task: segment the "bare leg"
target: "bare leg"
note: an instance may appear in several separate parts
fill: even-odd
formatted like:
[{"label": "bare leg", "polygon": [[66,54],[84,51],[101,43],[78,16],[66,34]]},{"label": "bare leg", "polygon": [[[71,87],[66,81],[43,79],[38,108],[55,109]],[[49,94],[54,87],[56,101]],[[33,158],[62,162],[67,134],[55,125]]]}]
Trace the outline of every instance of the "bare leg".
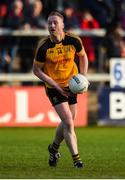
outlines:
[{"label": "bare leg", "polygon": [[[54,143],[56,143],[58,145],[62,144],[61,143],[64,139],[63,125],[63,121],[62,123],[61,121],[56,130],[56,134],[54,139]],[[73,121],[75,119],[77,112],[77,104],[74,104],[69,106],[70,108],[70,112],[71,110]],[[75,134],[76,143],[77,141],[76,135]]]},{"label": "bare leg", "polygon": [[[69,106],[70,108],[70,110],[72,114],[73,120],[76,118],[77,112],[77,104],[74,104]],[[77,138],[75,133],[74,136],[75,139],[77,144]]]},{"label": "bare leg", "polygon": [[56,134],[53,142],[58,145],[60,145],[64,138],[64,137],[63,133],[64,135],[63,128],[63,124],[61,121],[56,130]]},{"label": "bare leg", "polygon": [[[64,138],[68,147],[69,147],[69,149],[72,155],[77,154],[78,154],[78,150],[77,146],[76,137],[74,129],[74,124],[72,115],[71,111],[67,102],[63,102],[65,103],[62,103],[58,105],[55,106],[55,108],[62,121],[62,124],[58,127],[61,128],[61,130],[58,131],[61,132],[62,128],[63,126],[63,131]],[[61,135],[60,135],[61,139],[63,136]],[[59,134],[61,134],[60,132]]]},{"label": "bare leg", "polygon": [[77,112],[77,104],[72,104],[74,105],[69,105],[70,111],[71,111],[73,120],[76,118]]}]

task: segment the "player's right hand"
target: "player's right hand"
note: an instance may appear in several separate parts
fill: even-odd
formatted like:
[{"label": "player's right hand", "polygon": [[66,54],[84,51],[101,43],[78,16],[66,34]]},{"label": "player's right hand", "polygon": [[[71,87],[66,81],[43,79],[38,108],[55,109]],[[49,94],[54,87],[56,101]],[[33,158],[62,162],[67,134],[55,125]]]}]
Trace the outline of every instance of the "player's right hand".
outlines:
[{"label": "player's right hand", "polygon": [[70,92],[68,92],[63,89],[59,86],[55,89],[59,90],[57,91],[64,96],[68,97],[70,94]]}]

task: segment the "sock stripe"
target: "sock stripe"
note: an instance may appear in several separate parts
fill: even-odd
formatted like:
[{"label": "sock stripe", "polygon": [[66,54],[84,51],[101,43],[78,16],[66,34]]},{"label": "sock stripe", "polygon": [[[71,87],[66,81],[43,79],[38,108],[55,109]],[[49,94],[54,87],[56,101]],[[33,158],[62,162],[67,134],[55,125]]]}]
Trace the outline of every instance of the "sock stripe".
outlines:
[{"label": "sock stripe", "polygon": [[53,143],[53,147],[54,146],[58,148],[60,146],[55,143]]},{"label": "sock stripe", "polygon": [[74,155],[72,155],[73,160],[74,164],[81,160],[80,157],[80,155],[78,154]]},{"label": "sock stripe", "polygon": [[59,145],[57,145],[57,144],[53,142],[52,147],[52,148],[54,151],[58,151],[59,147]]},{"label": "sock stripe", "polygon": [[81,157],[77,157],[72,160],[76,161],[74,160],[79,160],[80,158]]},{"label": "sock stripe", "polygon": [[77,155],[72,155],[73,158],[79,155],[80,154],[75,154]]}]

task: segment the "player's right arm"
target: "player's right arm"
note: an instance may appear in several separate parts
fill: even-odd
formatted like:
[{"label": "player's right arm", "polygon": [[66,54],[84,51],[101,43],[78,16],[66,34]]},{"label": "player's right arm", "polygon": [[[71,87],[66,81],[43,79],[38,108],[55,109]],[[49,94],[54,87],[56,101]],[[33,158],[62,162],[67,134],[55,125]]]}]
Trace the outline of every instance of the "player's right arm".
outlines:
[{"label": "player's right arm", "polygon": [[41,80],[47,83],[51,86],[57,89],[59,88],[58,85],[53,79],[43,72],[43,70],[42,70],[45,63],[37,63],[35,59],[34,61],[33,66],[33,73]]},{"label": "player's right arm", "polygon": [[33,69],[33,73],[41,80],[45,82],[51,86],[59,91],[62,95],[67,96],[68,95],[67,92],[64,91],[58,84],[59,83],[56,83],[53,79],[43,72],[43,70],[42,70],[45,63],[38,63],[34,58]]},{"label": "player's right arm", "polygon": [[66,92],[60,87],[58,83],[57,83],[49,76],[45,73],[44,73],[43,69],[46,62],[46,46],[47,38],[43,39],[41,39],[43,40],[38,43],[38,47],[37,47],[34,60],[33,65],[33,73],[41,80],[48,84],[52,87],[58,90],[62,95],[67,96]]}]

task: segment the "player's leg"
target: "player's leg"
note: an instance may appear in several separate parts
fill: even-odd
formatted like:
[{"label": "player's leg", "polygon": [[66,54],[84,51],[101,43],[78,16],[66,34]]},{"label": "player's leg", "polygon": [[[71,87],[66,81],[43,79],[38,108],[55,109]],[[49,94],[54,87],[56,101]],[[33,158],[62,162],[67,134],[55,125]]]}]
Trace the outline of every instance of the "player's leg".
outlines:
[{"label": "player's leg", "polygon": [[55,110],[56,110],[59,116],[62,121],[59,125],[56,131],[56,135],[52,145],[49,145],[49,149],[50,155],[49,162],[50,166],[56,166],[57,160],[58,160],[55,155],[56,154],[58,153],[59,144],[62,142],[63,138],[65,139],[67,146],[68,146],[72,156],[73,156],[73,161],[77,156],[77,160],[79,157],[77,147],[76,134],[75,136],[74,127],[73,118],[74,114],[75,114],[73,110],[76,109],[73,107],[71,108],[73,112],[73,116],[68,103],[66,102],[64,102],[55,106]]},{"label": "player's leg", "polygon": [[75,118],[77,111],[77,104],[70,105],[66,102],[60,104],[56,106],[55,107],[55,108],[62,121],[64,137],[65,140],[67,145],[68,146],[72,156],[74,164],[74,166],[79,168],[83,167],[83,164],[81,160],[78,152],[77,141],[76,134],[75,134],[73,118]]},{"label": "player's leg", "polygon": [[63,123],[61,122],[58,126],[56,130],[55,138],[54,139],[53,143],[48,146],[49,154],[50,154],[49,161],[49,165],[52,166],[56,166],[58,160],[61,155],[60,154],[58,151],[60,145],[64,138],[63,133]]},{"label": "player's leg", "polygon": [[[77,155],[72,156],[74,164],[76,167],[83,167],[83,164],[80,158],[79,154],[75,154]],[[76,118],[77,112],[77,103],[73,104],[70,104],[69,108],[70,106],[70,110],[72,114],[73,120]],[[77,138],[75,133],[74,136],[74,137],[76,141],[76,145],[77,143]],[[78,145],[77,144],[77,146],[78,146]]]},{"label": "player's leg", "polygon": [[[59,146],[57,145],[60,145],[64,138],[63,131],[63,122],[60,122],[57,128],[56,127],[56,132],[55,137],[53,143],[53,147],[55,148]],[[70,112],[71,110],[73,121],[76,117],[77,111],[77,104],[74,104],[69,106],[70,108]],[[57,148],[56,150],[58,150]],[[76,139],[76,136],[75,137]]]},{"label": "player's leg", "polygon": [[60,145],[61,143],[64,139],[63,130],[63,124],[64,123],[60,122],[56,129],[55,137],[53,143],[54,144]]},{"label": "player's leg", "polygon": [[[56,133],[53,143],[48,146],[48,150],[50,155],[49,160],[49,165],[52,166],[56,166],[59,156],[60,158],[60,153],[58,151],[60,144],[63,140],[64,138],[63,134],[63,130],[62,121],[58,126],[56,130]],[[56,106],[54,105],[59,104],[63,101],[67,101],[67,98],[62,96],[56,89],[52,89],[46,88],[46,93],[49,98],[49,99],[53,106]]]},{"label": "player's leg", "polygon": [[[59,125],[57,128],[55,137],[52,145],[52,150],[53,148],[55,152],[58,152],[59,145],[63,140],[65,136],[65,140],[69,148],[72,155],[73,160],[75,167],[83,167],[83,164],[80,158],[77,148],[77,140],[76,135],[74,129],[74,122],[73,124],[73,130],[72,132],[72,127],[70,131],[71,132],[67,132],[67,128],[64,127],[67,126],[67,121],[65,126],[64,123],[65,125],[65,119],[70,119],[71,119],[71,125],[71,127],[72,125],[73,119],[75,119],[77,112],[77,104],[70,105],[70,106],[66,104],[66,105],[63,106],[66,108],[62,108],[63,105],[61,104],[62,105],[57,105],[55,108],[60,117],[60,118],[63,117],[62,119],[64,119]],[[67,109],[70,113],[70,114],[69,118],[67,118]],[[68,122],[68,126],[70,126],[69,123]],[[64,112],[61,110],[64,109]],[[67,120],[69,121],[70,121],[70,120]],[[68,129],[70,129],[69,127]],[[65,132],[66,130],[66,133]],[[68,136],[67,134],[68,133]]]},{"label": "player's leg", "polygon": [[[77,103],[73,104],[72,103],[69,107],[72,114],[73,121],[74,120],[75,120],[77,113]],[[77,144],[77,138],[75,133],[74,136]]]},{"label": "player's leg", "polygon": [[68,147],[69,147],[69,149],[72,155],[78,154],[77,144],[75,139],[74,136],[75,138],[74,124],[71,111],[70,110],[69,106],[67,102],[64,102],[55,106],[55,109],[59,116],[62,121],[63,125],[63,132],[64,138]]},{"label": "player's leg", "polygon": [[[65,97],[60,94],[56,89],[52,88],[51,89],[47,88],[46,89],[46,93],[49,98],[49,99],[53,106],[56,106],[54,105],[59,104],[63,102],[68,101],[68,98]],[[63,133],[63,126],[62,122],[60,122],[56,129],[56,132],[54,140],[52,144],[51,145],[52,149],[56,152],[58,152],[59,147],[64,138]]]},{"label": "player's leg", "polygon": [[69,105],[70,111],[71,111],[73,120],[76,118],[77,112],[77,103]]}]

